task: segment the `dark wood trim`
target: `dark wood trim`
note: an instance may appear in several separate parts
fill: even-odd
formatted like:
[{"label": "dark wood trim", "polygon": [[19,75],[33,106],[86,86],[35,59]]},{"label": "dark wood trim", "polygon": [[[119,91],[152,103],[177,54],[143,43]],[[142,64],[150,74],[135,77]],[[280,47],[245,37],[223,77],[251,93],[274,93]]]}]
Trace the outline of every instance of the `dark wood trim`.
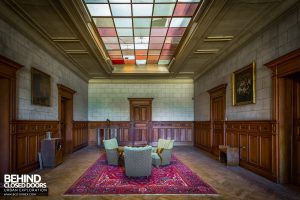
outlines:
[{"label": "dark wood trim", "polygon": [[276,141],[277,149],[277,154],[276,152],[277,160],[277,173],[277,181],[281,183],[289,183],[291,178],[290,179],[291,169],[291,152],[290,148],[291,142],[290,140],[293,126],[291,123],[293,123],[292,115],[293,111],[293,104],[291,103],[292,95],[292,81],[291,75],[300,72],[300,49],[297,49],[270,62],[265,64],[268,68],[272,70],[272,118],[278,123],[276,132],[278,133],[277,142]]},{"label": "dark wood trim", "polygon": [[1,126],[1,133],[0,137],[1,141],[1,159],[4,163],[1,163],[1,169],[4,169],[4,171],[1,170],[0,179],[1,181],[3,177],[3,173],[14,173],[16,170],[16,164],[15,149],[16,147],[15,142],[16,142],[14,137],[12,123],[16,118],[16,73],[19,69],[23,67],[23,66],[5,57],[0,55],[0,78],[7,79],[8,81],[8,87],[7,89],[9,101],[8,102],[8,110],[2,112],[7,112],[8,118],[7,120],[3,118],[1,123],[5,126],[5,128]]},{"label": "dark wood trim", "polygon": [[88,121],[73,121],[73,152],[87,146],[88,144]]}]

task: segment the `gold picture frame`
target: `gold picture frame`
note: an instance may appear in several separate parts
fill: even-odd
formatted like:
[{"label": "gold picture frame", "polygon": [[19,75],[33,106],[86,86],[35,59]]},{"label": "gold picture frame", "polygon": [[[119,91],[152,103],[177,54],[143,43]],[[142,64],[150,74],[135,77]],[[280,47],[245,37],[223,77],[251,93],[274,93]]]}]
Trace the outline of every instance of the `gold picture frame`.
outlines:
[{"label": "gold picture frame", "polygon": [[39,70],[32,67],[31,70],[31,103],[34,105],[46,106],[50,107],[51,105],[51,76]]},{"label": "gold picture frame", "polygon": [[232,94],[233,106],[243,105],[250,104],[255,104],[256,102],[256,68],[254,60],[252,63],[232,73]]}]

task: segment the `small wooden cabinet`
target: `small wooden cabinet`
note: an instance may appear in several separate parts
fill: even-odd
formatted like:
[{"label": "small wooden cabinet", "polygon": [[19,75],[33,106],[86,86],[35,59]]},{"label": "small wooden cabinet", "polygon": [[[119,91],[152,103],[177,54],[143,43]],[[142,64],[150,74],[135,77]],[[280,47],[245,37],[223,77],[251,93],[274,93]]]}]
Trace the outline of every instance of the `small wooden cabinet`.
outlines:
[{"label": "small wooden cabinet", "polygon": [[43,167],[55,167],[63,162],[62,146],[61,139],[59,138],[53,138],[49,139],[45,139],[41,141],[41,150]]}]

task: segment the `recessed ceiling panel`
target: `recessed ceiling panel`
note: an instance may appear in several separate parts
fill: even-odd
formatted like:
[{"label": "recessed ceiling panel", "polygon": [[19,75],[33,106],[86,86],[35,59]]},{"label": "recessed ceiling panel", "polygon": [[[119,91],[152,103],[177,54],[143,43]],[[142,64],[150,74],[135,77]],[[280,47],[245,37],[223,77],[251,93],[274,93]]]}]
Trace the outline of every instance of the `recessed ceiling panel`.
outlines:
[{"label": "recessed ceiling panel", "polygon": [[83,0],[91,16],[111,60],[114,65],[134,64],[139,65],[151,64],[166,65],[171,61],[180,46],[180,42],[191,25],[191,22],[202,0]]}]

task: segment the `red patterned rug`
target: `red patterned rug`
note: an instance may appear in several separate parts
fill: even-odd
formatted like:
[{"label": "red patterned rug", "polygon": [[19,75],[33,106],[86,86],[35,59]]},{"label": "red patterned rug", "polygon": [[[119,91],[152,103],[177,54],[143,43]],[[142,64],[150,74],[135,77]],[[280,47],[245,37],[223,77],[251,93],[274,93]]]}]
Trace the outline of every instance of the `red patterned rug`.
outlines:
[{"label": "red patterned rug", "polygon": [[65,192],[65,195],[93,195],[116,194],[217,194],[214,189],[203,181],[190,169],[174,156],[172,156],[171,164],[167,166],[157,168],[153,167],[152,175],[149,177],[130,178],[126,177],[124,167],[116,166],[111,166],[107,164],[105,155],[103,155]]}]

